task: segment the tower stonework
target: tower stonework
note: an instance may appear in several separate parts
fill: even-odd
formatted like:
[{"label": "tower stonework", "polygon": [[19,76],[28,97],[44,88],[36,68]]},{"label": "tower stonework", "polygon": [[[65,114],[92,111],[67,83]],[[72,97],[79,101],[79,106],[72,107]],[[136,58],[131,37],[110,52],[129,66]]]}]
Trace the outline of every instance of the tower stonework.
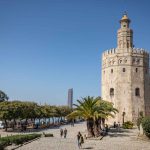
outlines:
[{"label": "tower stonework", "polygon": [[109,119],[111,124],[114,121],[122,123],[124,121],[131,121],[135,123],[141,111],[145,115],[150,115],[150,87],[149,64],[149,53],[144,50],[145,49],[134,48],[133,43],[133,30],[129,28],[130,23],[131,21],[125,13],[120,21],[121,26],[117,33],[117,47],[103,52],[102,57],[102,98],[113,103],[114,107],[118,109],[119,113],[116,114],[115,118]]}]

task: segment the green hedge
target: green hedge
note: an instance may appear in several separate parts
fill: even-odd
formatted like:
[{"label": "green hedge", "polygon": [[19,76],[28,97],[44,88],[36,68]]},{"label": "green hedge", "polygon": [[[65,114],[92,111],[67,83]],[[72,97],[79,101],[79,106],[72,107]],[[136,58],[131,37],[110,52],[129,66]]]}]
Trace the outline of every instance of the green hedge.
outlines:
[{"label": "green hedge", "polygon": [[146,117],[142,119],[142,126],[144,131],[146,135],[146,136],[150,138],[150,117]]},{"label": "green hedge", "polygon": [[128,122],[124,122],[122,127],[125,129],[132,129],[133,127],[133,123],[130,121],[126,121]]},{"label": "green hedge", "polygon": [[22,144],[29,141],[34,139],[38,137],[41,137],[41,134],[26,134],[22,135],[16,135],[4,137],[0,138],[0,150],[3,150],[5,147],[10,145],[13,144],[17,145]]},{"label": "green hedge", "polygon": [[0,139],[0,150],[2,150],[7,146],[8,146],[6,141],[1,141]]}]

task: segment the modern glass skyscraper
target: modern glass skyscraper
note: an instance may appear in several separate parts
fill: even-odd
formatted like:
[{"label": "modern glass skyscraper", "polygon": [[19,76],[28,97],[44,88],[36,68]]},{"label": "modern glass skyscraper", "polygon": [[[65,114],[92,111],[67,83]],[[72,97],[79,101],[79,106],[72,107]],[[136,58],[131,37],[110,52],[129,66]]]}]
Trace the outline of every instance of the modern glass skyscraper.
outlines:
[{"label": "modern glass skyscraper", "polygon": [[72,108],[73,102],[73,88],[72,88],[68,90],[68,107]]}]

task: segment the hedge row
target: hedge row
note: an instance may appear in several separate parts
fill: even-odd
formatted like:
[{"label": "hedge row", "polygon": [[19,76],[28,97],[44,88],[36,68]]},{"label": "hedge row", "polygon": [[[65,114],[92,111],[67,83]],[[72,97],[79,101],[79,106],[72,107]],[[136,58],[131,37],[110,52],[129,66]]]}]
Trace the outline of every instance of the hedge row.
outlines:
[{"label": "hedge row", "polygon": [[42,136],[40,135],[42,134],[26,134],[24,135],[16,135],[4,137],[0,138],[0,150],[2,150],[6,147],[12,144],[13,144],[17,145],[22,144],[29,141]]}]

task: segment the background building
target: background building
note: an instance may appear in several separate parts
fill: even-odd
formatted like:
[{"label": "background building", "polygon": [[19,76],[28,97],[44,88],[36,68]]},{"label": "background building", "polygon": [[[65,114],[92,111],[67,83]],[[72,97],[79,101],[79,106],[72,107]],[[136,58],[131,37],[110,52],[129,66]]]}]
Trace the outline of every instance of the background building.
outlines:
[{"label": "background building", "polygon": [[68,90],[68,105],[71,109],[73,105],[73,88],[72,88]]},{"label": "background building", "polygon": [[144,50],[145,49],[134,48],[133,41],[133,30],[129,28],[130,20],[126,14],[125,14],[120,21],[121,26],[117,34],[117,48],[115,48],[105,51],[102,56],[102,98],[113,103],[115,108],[116,108],[120,111],[119,112],[114,119],[110,119],[112,123],[114,121],[122,123],[124,121],[122,120],[136,122],[137,118],[139,117],[139,113],[142,112],[146,115],[150,115],[150,89],[149,62],[149,53]]}]

